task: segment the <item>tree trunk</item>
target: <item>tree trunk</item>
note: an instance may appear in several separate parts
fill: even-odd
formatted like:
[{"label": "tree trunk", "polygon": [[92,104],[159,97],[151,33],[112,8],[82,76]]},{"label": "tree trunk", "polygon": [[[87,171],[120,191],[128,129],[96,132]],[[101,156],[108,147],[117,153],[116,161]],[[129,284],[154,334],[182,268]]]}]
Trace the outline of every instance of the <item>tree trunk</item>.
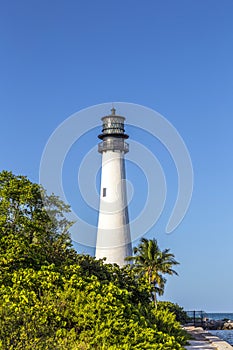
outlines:
[{"label": "tree trunk", "polygon": [[157,308],[157,302],[156,289],[154,292],[154,304],[156,310]]}]

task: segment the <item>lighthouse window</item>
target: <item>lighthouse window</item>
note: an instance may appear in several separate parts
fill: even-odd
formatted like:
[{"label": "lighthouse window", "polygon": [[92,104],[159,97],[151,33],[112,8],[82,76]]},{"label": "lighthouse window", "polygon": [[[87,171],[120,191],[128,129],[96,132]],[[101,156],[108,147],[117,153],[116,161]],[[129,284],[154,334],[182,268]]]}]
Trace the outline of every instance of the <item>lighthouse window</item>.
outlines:
[{"label": "lighthouse window", "polygon": [[106,188],[103,188],[103,197],[106,197]]}]

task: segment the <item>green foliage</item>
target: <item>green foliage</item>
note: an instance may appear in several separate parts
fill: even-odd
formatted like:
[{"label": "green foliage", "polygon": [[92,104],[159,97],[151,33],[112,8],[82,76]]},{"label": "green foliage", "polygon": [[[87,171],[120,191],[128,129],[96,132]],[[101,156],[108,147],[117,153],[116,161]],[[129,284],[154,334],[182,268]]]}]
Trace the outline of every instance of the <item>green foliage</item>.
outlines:
[{"label": "green foliage", "polygon": [[173,269],[173,265],[178,265],[179,263],[175,260],[174,256],[168,248],[162,251],[159,248],[157,241],[154,239],[149,240],[145,238],[142,238],[138,247],[134,247],[134,256],[129,257],[125,260],[134,262],[133,268],[135,272],[139,278],[145,278],[147,282],[151,289],[155,305],[157,305],[156,294],[162,295],[164,293],[164,289],[166,281],[164,277],[165,274],[172,275],[178,273]]},{"label": "green foliage", "polygon": [[158,302],[158,310],[168,310],[170,314],[171,313],[174,314],[177,321],[183,324],[187,322],[189,319],[188,315],[187,314],[182,307],[177,304],[172,303],[172,302],[165,301],[162,301]]},{"label": "green foliage", "polygon": [[68,232],[71,223],[67,221],[64,214],[70,209],[55,196],[47,196],[45,192],[39,185],[31,183],[25,176],[16,176],[9,172],[3,171],[0,175],[0,267],[3,279],[9,273],[23,267],[32,267],[36,269],[40,268],[41,264],[48,264],[55,263],[57,267],[74,261],[75,253],[71,247],[71,243]]},{"label": "green foliage", "polygon": [[62,273],[58,272],[53,264],[49,266],[42,266],[40,270],[36,271],[31,268],[25,269],[20,269],[12,275],[12,286],[1,286],[0,293],[0,334],[4,349],[63,349],[67,346],[72,349],[79,349],[82,343],[83,348],[90,349],[180,349],[184,339],[179,332],[180,328],[169,313],[161,311],[153,315],[153,307],[149,304],[145,305],[133,303],[129,292],[125,289],[121,289],[112,282],[103,282],[95,276],[83,276],[79,265],[72,265],[65,267]]},{"label": "green foliage", "polygon": [[184,344],[188,339],[187,333],[180,327],[180,322],[176,319],[176,315],[175,314],[170,312],[169,309],[160,309],[158,308],[157,310],[153,310],[155,317],[155,322],[158,328],[159,329],[163,332],[175,337],[176,340],[182,344]]},{"label": "green foliage", "polygon": [[141,279],[135,278],[134,270],[127,266],[121,269],[116,265],[108,265],[87,255],[79,255],[72,249],[68,231],[70,223],[66,220],[64,214],[69,209],[56,196],[49,196],[37,185],[30,182],[26,177],[14,175],[8,172],[1,172],[0,177],[0,288],[0,350],[74,350],[78,349],[85,350],[93,349],[108,350],[121,349],[126,350],[137,349],[180,350],[185,341],[185,337],[179,325],[172,314],[165,310],[156,311],[150,301],[150,286]]}]

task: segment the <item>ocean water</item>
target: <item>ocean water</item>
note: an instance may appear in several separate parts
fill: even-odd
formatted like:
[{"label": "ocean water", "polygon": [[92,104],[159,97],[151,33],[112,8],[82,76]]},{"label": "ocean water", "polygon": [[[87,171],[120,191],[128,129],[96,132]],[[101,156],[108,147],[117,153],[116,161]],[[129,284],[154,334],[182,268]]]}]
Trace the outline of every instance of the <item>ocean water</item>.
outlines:
[{"label": "ocean water", "polygon": [[[211,330],[210,333],[217,336],[221,339],[227,342],[232,345],[233,345],[233,330]],[[208,319],[220,320],[224,319],[231,320],[233,321],[233,313],[206,313],[206,317],[210,318]]]},{"label": "ocean water", "polygon": [[210,334],[214,335],[227,342],[231,345],[233,345],[233,330],[211,330],[207,332],[212,333]]},{"label": "ocean water", "polygon": [[206,313],[207,316],[205,317],[209,317],[207,318],[215,320],[220,320],[224,319],[231,320],[233,321],[233,313]]}]

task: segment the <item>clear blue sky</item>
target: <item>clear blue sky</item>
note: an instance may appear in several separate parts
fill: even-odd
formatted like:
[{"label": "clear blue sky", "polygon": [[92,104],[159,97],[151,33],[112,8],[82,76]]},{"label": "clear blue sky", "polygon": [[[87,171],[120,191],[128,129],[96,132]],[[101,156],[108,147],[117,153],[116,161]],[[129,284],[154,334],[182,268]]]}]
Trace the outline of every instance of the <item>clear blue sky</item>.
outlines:
[{"label": "clear blue sky", "polygon": [[[193,163],[195,179],[192,201],[187,215],[178,228],[170,236],[163,233],[171,206],[168,201],[164,215],[147,234],[148,238],[156,237],[161,248],[169,247],[181,264],[178,269],[179,277],[169,278],[163,299],[177,302],[186,309],[203,309],[207,311],[224,311],[233,312],[233,280],[232,276],[233,256],[232,252],[233,242],[233,207],[232,122],[233,104],[233,0],[168,0],[86,1],[44,0],[36,1],[6,1],[0,3],[0,83],[1,149],[0,168],[27,175],[32,181],[38,181],[40,160],[46,142],[57,126],[69,116],[83,108],[104,102],[119,101],[137,103],[154,109],[167,118],[181,134],[189,150]],[[65,176],[71,187],[76,186],[74,173],[77,169],[79,153],[85,152],[85,142],[72,149],[66,164],[66,174],[72,174],[71,179]],[[172,198],[170,203],[174,202],[177,183],[176,173],[167,175]],[[158,158],[163,158],[163,150],[158,147]],[[143,195],[138,195],[137,201],[144,200]],[[93,132],[92,143],[98,142]]]}]

